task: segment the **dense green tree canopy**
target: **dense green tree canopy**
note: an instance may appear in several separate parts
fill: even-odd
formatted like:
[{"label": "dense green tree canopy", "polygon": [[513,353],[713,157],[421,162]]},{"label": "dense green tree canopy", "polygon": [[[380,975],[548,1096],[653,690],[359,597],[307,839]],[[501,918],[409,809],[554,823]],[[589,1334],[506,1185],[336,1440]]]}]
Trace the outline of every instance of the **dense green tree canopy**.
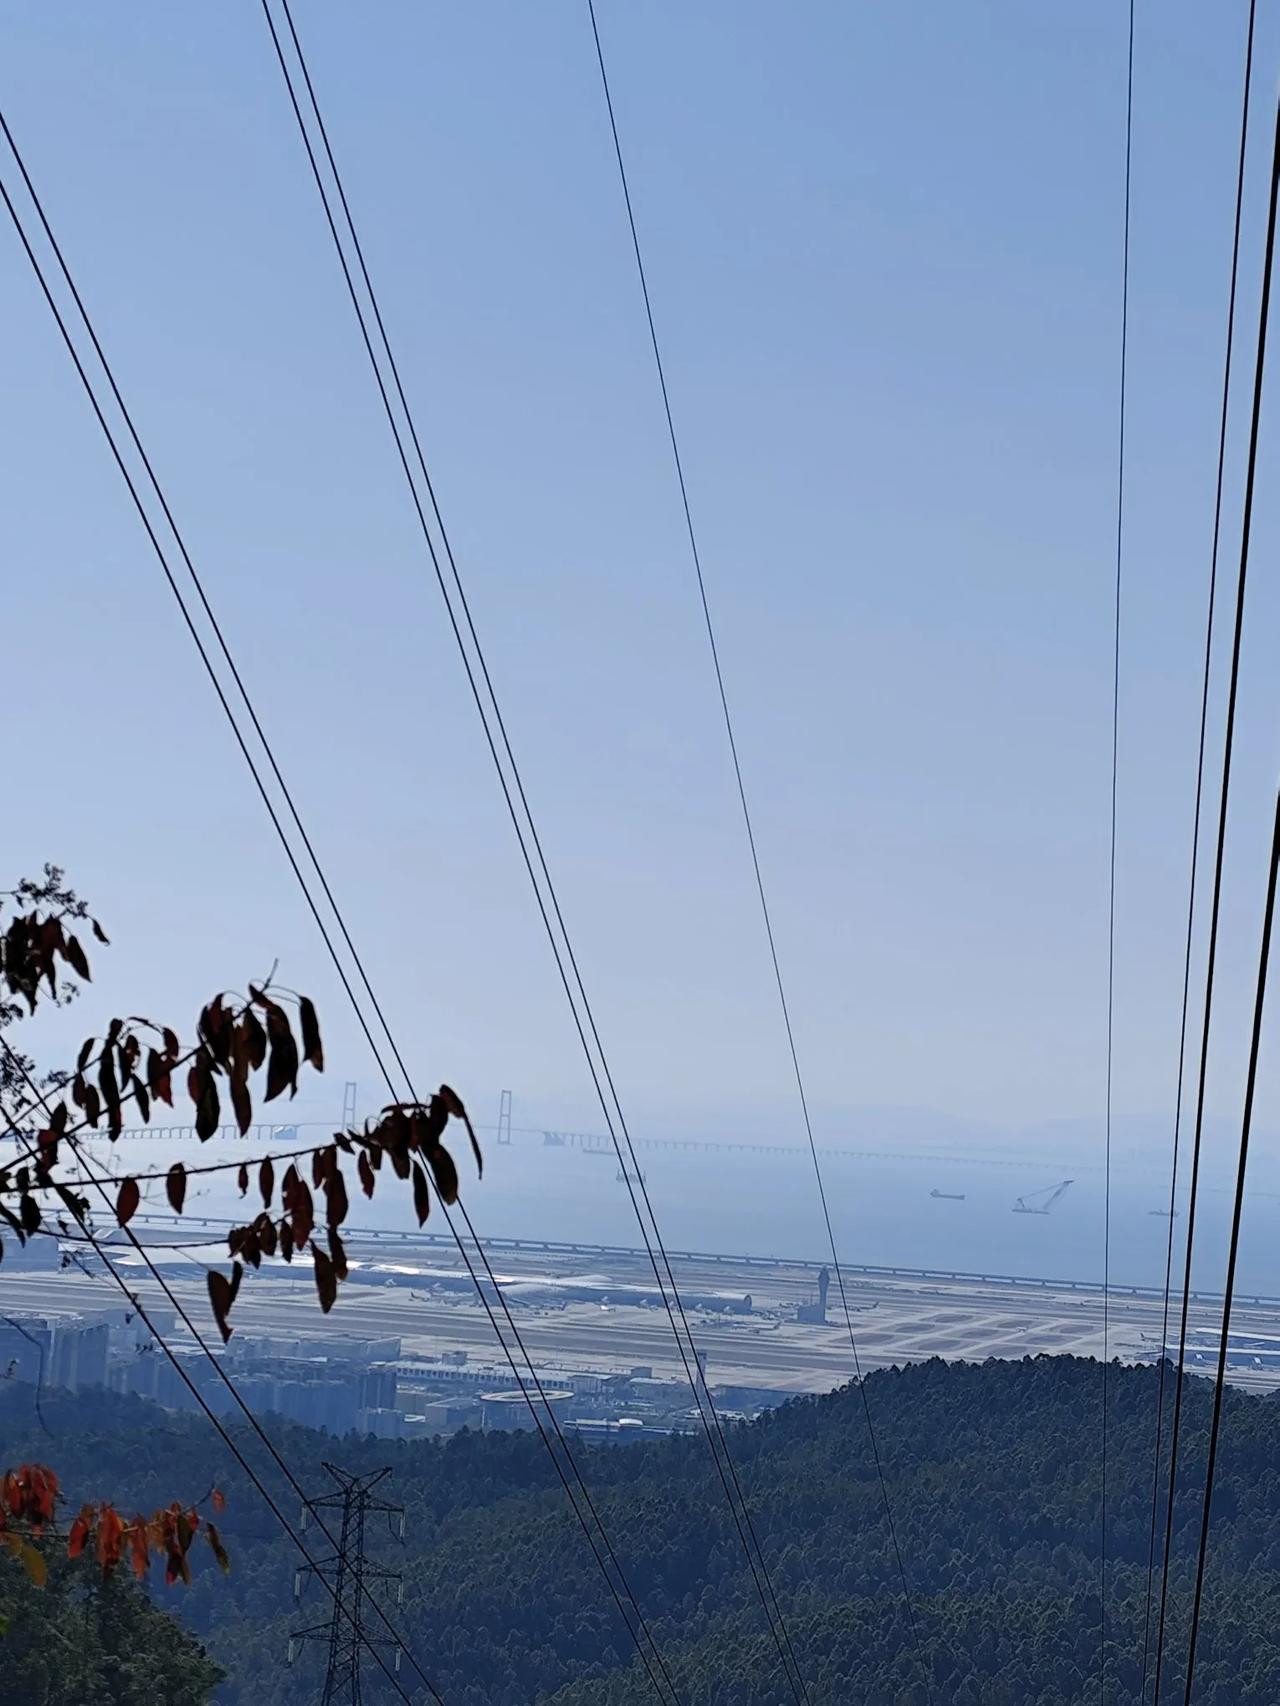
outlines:
[{"label": "dense green tree canopy", "polygon": [[8,1706],[169,1706],[204,1706],[222,1674],[194,1638],[150,1602],[145,1592],[119,1575],[104,1584],[87,1562],[71,1563],[52,1545],[47,1549],[49,1576],[44,1588],[35,1589],[22,1567],[5,1553],[0,1563],[0,1696]]},{"label": "dense green tree canopy", "polygon": [[[940,1706],[1087,1706],[1100,1699],[1100,1365],[1067,1357],[972,1366],[932,1363],[873,1375],[867,1385],[933,1699]],[[276,1423],[274,1435],[306,1486],[321,1488],[324,1456],[357,1470],[392,1463],[391,1492],[409,1514],[406,1545],[371,1533],[373,1551],[405,1576],[406,1603],[395,1615],[448,1706],[639,1706],[653,1697],[537,1435],[460,1435],[447,1442],[338,1441]],[[927,1698],[903,1603],[859,1393],[851,1389],[791,1404],[733,1432],[734,1455],[815,1706],[924,1706]],[[159,1602],[183,1618],[230,1674],[214,1698],[231,1706],[298,1706],[314,1697],[317,1660],[285,1668],[287,1630],[326,1615],[316,1588],[299,1615],[291,1600],[296,1554],[204,1423],[163,1414],[135,1400],[45,1397],[51,1440],[33,1426],[29,1394],[13,1388],[0,1396],[0,1457],[42,1456],[62,1474],[74,1499],[79,1478],[128,1505],[159,1501],[177,1487],[196,1496],[215,1478],[229,1493],[222,1526],[233,1564],[228,1578],[202,1558],[190,1589],[153,1587]],[[579,1450],[585,1476],[688,1706],[776,1706],[787,1697],[756,1595],[701,1437]],[[1280,1699],[1280,1402],[1228,1392],[1196,1692],[1197,1706],[1274,1706]],[[1109,1699],[1136,1699],[1141,1671],[1157,1371],[1114,1367],[1110,1383],[1108,1641]],[[1166,1687],[1181,1674],[1207,1423],[1208,1384],[1188,1381]],[[240,1437],[287,1510],[297,1505],[250,1440]],[[372,1702],[391,1698],[371,1667],[365,1693]]]}]

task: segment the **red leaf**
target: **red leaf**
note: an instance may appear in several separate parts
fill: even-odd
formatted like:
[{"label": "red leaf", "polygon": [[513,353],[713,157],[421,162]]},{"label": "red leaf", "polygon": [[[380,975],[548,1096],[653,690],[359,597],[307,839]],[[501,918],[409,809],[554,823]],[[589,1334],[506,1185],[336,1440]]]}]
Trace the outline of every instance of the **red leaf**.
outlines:
[{"label": "red leaf", "polygon": [[314,1225],[314,1211],[312,1195],[310,1189],[298,1174],[295,1166],[291,1165],[286,1173],[282,1195],[284,1207],[290,1216],[293,1240],[295,1248],[301,1248],[307,1243]]},{"label": "red leaf", "polygon": [[215,1486],[211,1491],[211,1502],[214,1510],[220,1514],[226,1509],[226,1499],[221,1489]]},{"label": "red leaf", "polygon": [[258,1219],[251,1224],[228,1237],[229,1246],[234,1237],[233,1252],[246,1262],[256,1268],[260,1266],[261,1248]]},{"label": "red leaf", "polygon": [[336,1300],[337,1288],[337,1278],[332,1261],[318,1246],[313,1245],[313,1256],[316,1286],[322,1311],[327,1314],[332,1308]]},{"label": "red leaf", "polygon": [[231,1015],[223,1005],[220,995],[207,1005],[201,1014],[198,1026],[198,1032],[201,1039],[207,1046],[212,1057],[225,1068],[230,1066],[232,1043]]},{"label": "red leaf", "polygon": [[172,1107],[171,1069],[165,1060],[154,1048],[150,1048],[147,1053],[146,1068],[147,1080],[152,1096]]},{"label": "red leaf", "polygon": [[250,1010],[246,1009],[241,1022],[244,1031],[246,1048],[251,1066],[256,1071],[261,1067],[266,1057],[267,1047],[267,1038],[265,1030],[255,1014]]},{"label": "red leaf", "polygon": [[271,1003],[267,1020],[269,1047],[267,1086],[264,1099],[269,1102],[279,1096],[287,1087],[291,1094],[296,1094],[299,1058],[298,1049],[286,1017],[280,1008]]},{"label": "red leaf", "polygon": [[458,1174],[452,1158],[443,1146],[438,1144],[430,1150],[428,1156],[437,1190],[444,1202],[451,1205],[457,1201],[458,1191]]},{"label": "red leaf", "polygon": [[118,1513],[110,1506],[103,1506],[98,1522],[96,1552],[98,1561],[105,1573],[110,1573],[119,1561],[122,1548],[124,1525]]},{"label": "red leaf", "polygon": [[326,1223],[331,1230],[341,1226],[348,1212],[348,1198],[342,1171],[335,1166],[332,1170],[326,1182]]},{"label": "red leaf", "polygon": [[467,1130],[474,1159],[476,1163],[478,1177],[483,1175],[483,1157],[473,1125],[459,1096],[450,1086],[441,1084],[438,1094],[450,1115],[463,1121]]},{"label": "red leaf", "polygon": [[227,1574],[230,1570],[230,1561],[217,1528],[211,1521],[204,1526],[209,1545],[220,1568]]},{"label": "red leaf", "polygon": [[237,1073],[233,1072],[230,1085],[232,1105],[240,1135],[245,1136],[252,1121],[252,1105],[250,1093],[244,1079]]},{"label": "red leaf", "polygon": [[328,1235],[330,1257],[333,1263],[336,1276],[339,1281],[345,1280],[348,1275],[348,1266],[345,1247],[336,1228],[331,1228]]},{"label": "red leaf", "polygon": [[195,1129],[202,1142],[213,1136],[218,1129],[220,1117],[220,1103],[214,1075],[207,1063],[202,1060],[199,1070],[199,1094],[192,1099],[196,1101]]},{"label": "red leaf", "polygon": [[[99,1063],[98,1084],[107,1109],[109,1134],[114,1139],[122,1129],[123,1123],[119,1092],[109,1043],[103,1050]],[[112,1021],[113,1025],[118,1025],[118,1021]]]},{"label": "red leaf", "polygon": [[67,935],[63,947],[63,956],[82,980],[91,981],[89,966],[82,947],[74,935]]},{"label": "red leaf", "polygon": [[415,1211],[419,1226],[425,1222],[430,1212],[430,1196],[426,1177],[420,1164],[415,1161],[412,1166],[413,1198]]},{"label": "red leaf", "polygon": [[142,1517],[138,1516],[131,1528],[130,1537],[131,1561],[135,1577],[140,1580],[144,1579],[147,1573],[149,1562],[149,1550],[146,1524]]},{"label": "red leaf", "polygon": [[238,1262],[233,1265],[233,1277],[230,1281],[220,1271],[211,1269],[208,1273],[207,1280],[212,1310],[224,1342],[228,1341],[232,1331],[227,1319],[236,1295],[243,1270]]},{"label": "red leaf", "polygon": [[238,1176],[238,1185],[241,1196],[246,1195],[249,1187],[249,1175],[247,1165],[242,1163],[239,1169]]},{"label": "red leaf", "polygon": [[175,1214],[182,1214],[186,1190],[186,1172],[182,1163],[174,1163],[168,1171],[166,1178],[166,1190],[169,1202]]},{"label": "red leaf", "polygon": [[271,1158],[267,1156],[261,1163],[259,1169],[259,1186],[263,1200],[264,1208],[270,1208],[274,1187],[274,1168]]},{"label": "red leaf", "polygon": [[375,1176],[367,1155],[362,1151],[358,1157],[357,1170],[362,1188],[367,1197],[372,1198],[375,1186]]},{"label": "red leaf", "polygon": [[465,1107],[457,1093],[450,1086],[442,1084],[439,1089],[438,1094],[448,1113],[453,1117],[464,1119],[467,1117]]},{"label": "red leaf", "polygon": [[303,1058],[311,1064],[317,1072],[322,1072],[324,1067],[324,1058],[317,1017],[313,1003],[306,997],[300,997],[299,1008]]},{"label": "red leaf", "polygon": [[140,1191],[137,1181],[131,1177],[124,1180],[119,1189],[116,1207],[117,1222],[122,1227],[126,1225],[136,1212],[140,1203]]}]

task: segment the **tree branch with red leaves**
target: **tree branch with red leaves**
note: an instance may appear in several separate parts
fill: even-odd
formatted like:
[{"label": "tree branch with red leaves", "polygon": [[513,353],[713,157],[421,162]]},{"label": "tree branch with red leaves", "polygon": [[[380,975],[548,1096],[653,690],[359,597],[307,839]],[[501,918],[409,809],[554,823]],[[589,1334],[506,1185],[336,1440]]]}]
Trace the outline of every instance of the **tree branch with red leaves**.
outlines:
[{"label": "tree branch with red leaves", "polygon": [[[11,913],[0,932],[0,1109],[25,1158],[0,1169],[0,1253],[4,1228],[21,1243],[46,1231],[50,1196],[92,1237],[90,1203],[62,1167],[67,1153],[85,1163],[79,1140],[90,1131],[116,1141],[124,1127],[123,1110],[131,1102],[146,1125],[160,1105],[190,1102],[197,1139],[208,1141],[221,1128],[225,1099],[241,1136],[251,1128],[255,1094],[265,1103],[295,1093],[304,1067],[321,1073],[325,1063],[318,1019],[312,1000],[251,982],[242,996],[216,995],[200,1010],[193,1043],[185,1048],[173,1028],[142,1018],[112,1019],[103,1035],[85,1039],[73,1074],[55,1079],[56,1089],[37,1085],[33,1066],[2,1035],[6,1027],[35,1013],[40,1002],[67,1003],[91,977],[87,953],[70,924],[83,919],[100,944],[108,938],[55,867],[46,867],[44,882],[26,881],[0,901]],[[231,1332],[229,1317],[246,1270],[278,1258],[290,1263],[310,1257],[320,1307],[328,1313],[349,1270],[342,1232],[355,1185],[370,1199],[387,1173],[409,1188],[419,1226],[429,1217],[433,1189],[447,1205],[458,1200],[459,1172],[444,1139],[452,1120],[464,1125],[479,1174],[483,1160],[474,1129],[457,1092],[443,1084],[427,1101],[391,1104],[362,1128],[335,1131],[331,1140],[291,1160],[277,1186],[275,1160],[268,1154],[238,1164],[241,1196],[256,1184],[263,1209],[228,1234],[229,1272],[209,1271],[208,1288],[212,1313],[225,1342]],[[115,1224],[126,1228],[142,1203],[138,1176],[113,1180]],[[166,1198],[176,1216],[184,1213],[189,1169],[177,1159],[165,1171]],[[24,1136],[13,1109],[19,1091],[29,1092],[28,1117],[39,1111],[40,1128]],[[55,1225],[69,1237],[67,1219],[54,1211]]]},{"label": "tree branch with red leaves", "polygon": [[[191,1581],[189,1553],[200,1531],[223,1572],[230,1570],[230,1560],[214,1521],[202,1518],[197,1508],[174,1502],[146,1516],[123,1517],[109,1501],[83,1505],[63,1536],[57,1522],[61,1494],[55,1471],[42,1465],[27,1464],[0,1475],[0,1542],[20,1561],[34,1586],[43,1587],[47,1579],[46,1549],[52,1544],[65,1544],[67,1558],[92,1557],[108,1579],[127,1556],[136,1579],[147,1576],[153,1557],[164,1559],[167,1584]],[[226,1502],[216,1488],[208,1495],[214,1509],[220,1513]]]}]

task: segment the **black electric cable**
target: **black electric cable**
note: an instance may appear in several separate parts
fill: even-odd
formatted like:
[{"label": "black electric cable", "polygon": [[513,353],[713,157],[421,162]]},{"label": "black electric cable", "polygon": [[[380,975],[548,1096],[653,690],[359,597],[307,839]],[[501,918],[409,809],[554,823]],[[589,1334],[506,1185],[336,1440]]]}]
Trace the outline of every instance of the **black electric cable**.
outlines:
[{"label": "black electric cable", "polygon": [[[400,1098],[3,179],[0,179],[0,193],[334,966],[393,1099]],[[0,128],[17,163],[28,192],[223,653],[227,658],[258,735],[279,778],[292,817],[297,825],[341,929],[351,949],[360,976],[377,1011],[380,1022],[402,1071],[404,1071],[412,1100],[418,1099],[203,589],[199,577],[140,442],[107,360],[3,114],[0,113]],[[546,1402],[541,1383],[461,1199],[457,1206],[602,1538],[602,1540],[665,1676],[665,1666],[576,1465],[553,1408]],[[665,1698],[649,1665],[648,1654],[622,1608],[618,1591],[601,1558],[594,1537],[568,1486],[565,1474],[497,1322],[470,1257],[455,1229],[447,1205],[440,1204],[474,1285],[660,1699]],[[668,1677],[668,1686],[674,1699],[678,1694]]]},{"label": "black electric cable", "polygon": [[[308,1565],[315,1568],[308,1549],[259,1476],[240,1451],[182,1363],[152,1321],[143,1303],[114,1265],[102,1240],[95,1234],[86,1211],[70,1196],[64,1199],[83,1236],[196,1401]],[[305,1493],[281,1454],[261,1428],[218,1359],[214,1357],[181,1304],[127,1223],[122,1229],[209,1362],[215,1368],[296,1493],[305,1501]],[[440,1695],[367,1586],[363,1590],[397,1646],[404,1652],[438,1706],[444,1706]],[[40,1091],[5,1038],[0,1035],[0,1048],[36,1095],[38,1102],[48,1110],[48,1093]],[[361,1637],[399,1695],[411,1706],[410,1698],[371,1640]],[[94,1184],[109,1211],[115,1207],[104,1182],[89,1170],[82,1154],[77,1155],[89,1183]],[[27,1137],[10,1124],[8,1130],[34,1163],[39,1158]],[[358,1619],[342,1605],[332,1585],[326,1582],[336,1606],[361,1636]],[[338,1544],[322,1520],[316,1519],[330,1545]]]},{"label": "black electric cable", "polygon": [[913,1641],[928,1698],[932,1701],[932,1686],[919,1635],[912,1593],[908,1582],[860,1359],[811,1119],[757,845],[700,554],[666,376],[594,4],[594,0],[587,0],[595,50],[667,427],[703,617],[779,1002],[806,1135],[814,1168],[824,1222],[850,1345],[855,1376],[861,1397],[885,1518]]},{"label": "black electric cable", "polygon": [[1257,0],[1250,0],[1247,28],[1221,408],[1220,414],[1211,554],[1207,606],[1184,955],[1175,1109],[1173,1130],[1159,1376],[1153,1456],[1151,1506],[1144,1617],[1143,1654],[1139,1702],[1145,1706],[1151,1643],[1151,1623],[1167,1378],[1169,1318],[1189,1013],[1189,1000],[1197,890],[1218,567],[1237,290],[1253,50]]},{"label": "black electric cable", "polygon": [[1104,1148],[1104,1212],[1101,1391],[1100,1494],[1099,1552],[1100,1604],[1099,1693],[1105,1706],[1107,1677],[1108,1581],[1107,1484],[1109,1429],[1109,1298],[1115,961],[1116,880],[1121,629],[1129,299],[1135,0],[1129,0],[1126,98],[1122,276],[1115,548],[1108,906],[1107,989]]},{"label": "black electric cable", "polygon": [[[336,227],[334,217],[269,8],[263,8],[392,434],[503,792],[507,806],[576,1028],[630,1197],[700,1418],[734,1521],[776,1644],[779,1639],[773,1620],[770,1597],[780,1619],[781,1615],[758,1541],[755,1536],[749,1509],[744,1500],[741,1515],[729,1488],[729,1478],[737,1485],[737,1474],[714,1406],[714,1401],[697,1371],[697,1356],[665,1250],[661,1251],[669,1282],[688,1338],[688,1350],[675,1325],[672,1306],[659,1272],[648,1231],[640,1215],[632,1177],[638,1178],[646,1203],[649,1206],[645,1185],[620,1107],[617,1114],[629,1149],[631,1162],[630,1170],[620,1151],[616,1129],[600,1082],[600,1074],[592,1057],[581,1017],[579,1015],[558,942],[557,941],[525,840],[524,834],[488,721],[488,717],[444,579],[399,430],[372,344],[361,305]],[[600,1040],[492,686],[487,667],[435,499],[417,433],[382,322],[380,313],[295,31],[286,8],[290,28],[437,522],[440,526],[444,545],[513,774],[515,784],[530,826],[531,835],[546,881],[553,910],[565,938],[565,947],[598,1050]],[[601,1067],[617,1104],[607,1061],[601,1049]],[[728,1461],[727,1474],[715,1444],[716,1435]],[[748,1534],[754,1539],[759,1562],[753,1555]],[[654,1221],[654,1234],[662,1250],[660,1234]],[[780,1654],[786,1672],[786,1658]],[[794,1692],[795,1684],[787,1674]],[[708,1420],[708,1407],[712,1420]],[[737,1493],[742,1498],[740,1486]],[[715,1430],[714,1437],[712,1431],[713,1422]]]},{"label": "black electric cable", "polygon": [[[437,525],[549,897],[632,1165],[628,1170],[488,722],[488,716],[467,653],[299,100],[267,0],[262,5],[364,343],[522,852],[614,1146],[712,1453],[793,1693],[805,1684],[711,1393],[695,1371],[697,1354],[653,1212],[427,469],[419,440],[287,0],[282,6],[389,367]],[[652,1239],[641,1214],[632,1182],[633,1171],[654,1229]],[[774,1615],[796,1671],[792,1678],[774,1625]],[[687,1352],[676,1327],[672,1299],[688,1340]],[[666,1274],[665,1285],[651,1246],[656,1242]],[[734,1503],[728,1484],[732,1481],[742,1511]]]},{"label": "black electric cable", "polygon": [[1273,832],[1239,1148],[1219,1346],[1212,1409],[1184,1690],[1184,1706],[1191,1706],[1206,1570],[1214,1481],[1217,1462],[1228,1353],[1229,1334],[1245,1194],[1249,1148],[1269,968],[1272,931],[1280,857],[1280,794],[1277,790]]},{"label": "black electric cable", "polygon": [[1195,1216],[1202,1145],[1208,1058],[1236,710],[1250,545],[1269,312],[1274,257],[1278,193],[1280,189],[1280,106],[1277,102],[1266,237],[1251,410],[1240,557],[1226,716],[1203,1017],[1201,1036],[1177,1370],[1171,1438],[1168,1502],[1156,1653],[1154,1699],[1158,1706],[1163,1668],[1171,1545],[1191,1283]]}]

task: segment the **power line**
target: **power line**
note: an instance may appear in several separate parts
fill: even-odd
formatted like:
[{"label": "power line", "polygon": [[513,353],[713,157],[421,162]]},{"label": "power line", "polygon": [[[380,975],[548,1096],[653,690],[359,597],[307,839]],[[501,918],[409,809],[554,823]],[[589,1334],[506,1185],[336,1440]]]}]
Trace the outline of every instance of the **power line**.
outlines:
[{"label": "power line", "polygon": [[1154,1698],[1159,1703],[1163,1661],[1172,1529],[1187,1336],[1196,1204],[1203,1131],[1207,1071],[1235,721],[1251,533],[1270,298],[1273,270],[1278,192],[1280,188],[1280,102],[1277,107],[1249,435],[1241,545],[1225,729],[1221,787],[1199,1065],[1178,1364],[1171,1441],[1168,1502],[1156,1658]]},{"label": "power line", "polygon": [[1101,1388],[1100,1509],[1100,1637],[1099,1660],[1100,1698],[1105,1706],[1107,1675],[1107,1633],[1108,1559],[1107,1500],[1109,1367],[1109,1295],[1115,970],[1115,939],[1121,616],[1125,477],[1125,445],[1129,295],[1135,0],[1130,0],[1128,18],[1127,83],[1126,98],[1122,285],[1120,353],[1115,553],[1111,763],[1110,770],[1110,832],[1108,889],[1107,1004],[1106,1035],[1103,1282]]},{"label": "power line", "polygon": [[[550,900],[600,1061],[600,1067],[608,1083],[633,1166],[628,1172],[453,606],[292,79],[268,4],[263,0],[263,10],[387,418],[568,1003],[622,1171],[714,1462],[772,1631],[777,1642],[766,1589],[781,1624],[781,1613],[710,1392],[696,1371],[697,1354],[669,1264],[663,1251],[664,1265],[688,1340],[688,1352],[682,1342],[639,1209],[632,1180],[635,1174],[661,1251],[662,1243],[427,468],[415,423],[401,381],[342,181],[287,1],[283,10],[397,393]],[[708,1413],[728,1463],[728,1477],[718,1455]],[[741,1516],[728,1487],[732,1477],[742,1504]],[[748,1532],[756,1547],[757,1558],[752,1556]]]},{"label": "power line", "polygon": [[[1222,1315],[1222,1326],[1212,1411],[1184,1691],[1184,1706],[1191,1706],[1206,1565],[1213,1490],[1219,1440],[1231,1313],[1235,1283],[1263,1014],[1269,968],[1271,938],[1280,856],[1280,790],[1277,796],[1240,1140]],[[1257,452],[1265,363],[1267,326],[1274,256],[1278,189],[1280,185],[1280,99],[1276,106],[1271,188],[1260,313],[1258,345],[1242,527],[1241,574],[1243,580],[1250,548]]]},{"label": "power line", "polygon": [[[310,1552],[260,1477],[245,1458],[175,1352],[153,1322],[144,1305],[115,1266],[102,1242],[97,1238],[85,1209],[69,1194],[66,1204],[107,1272],[166,1357],[307,1564],[314,1565]],[[211,1352],[186,1311],[127,1224],[122,1228],[164,1295],[233,1396],[276,1463],[301,1499],[306,1497],[284,1458],[262,1429],[218,1359]],[[439,1693],[375,1601],[379,1616],[406,1653],[437,1706],[444,1706]],[[40,1092],[5,1038],[0,1035],[0,1048],[48,1112],[48,1095]],[[412,1705],[402,1685],[388,1668],[375,1647],[369,1649],[401,1698]],[[94,1185],[109,1211],[113,1205],[103,1180],[87,1169],[88,1182]],[[25,1136],[10,1125],[10,1131],[33,1162],[38,1157]],[[350,1609],[334,1595],[336,1616],[350,1615]],[[336,1542],[322,1521],[318,1524],[331,1546]]]},{"label": "power line", "polygon": [[[403,1527],[403,1510],[374,1495],[373,1489],[391,1472],[388,1466],[358,1475],[326,1462],[323,1466],[339,1491],[306,1500],[304,1515],[328,1508],[342,1511],[340,1536],[332,1555],[309,1566],[295,1578],[295,1597],[299,1596],[303,1574],[312,1574],[327,1580],[329,1570],[334,1576],[334,1608],[329,1621],[292,1632],[289,1639],[290,1663],[297,1643],[321,1641],[327,1646],[327,1667],[321,1706],[361,1706],[363,1698],[361,1670],[362,1649],[369,1643],[360,1623],[366,1577],[381,1583],[395,1582],[402,1594],[400,1573],[369,1563],[366,1556],[366,1530],[369,1514],[399,1515]],[[347,1620],[340,1614],[349,1607]],[[398,1669],[399,1648],[394,1658]]]},{"label": "power line", "polygon": [[[117,465],[260,794],[333,963],[393,1099],[400,1098],[333,941],[304,876],[154,528],[5,183],[0,178],[0,192]],[[284,782],[195,569],[137,433],[89,317],[2,112],[0,124],[34,206],[190,576],[202,602],[276,776]],[[448,1210],[442,1202],[441,1209],[484,1308],[620,1612],[661,1700],[667,1699],[654,1676],[645,1647],[622,1606],[619,1591],[572,1491],[540,1416]],[[554,1429],[621,1584],[660,1668],[666,1668],[551,1406],[547,1404],[541,1383],[462,1201],[458,1202],[460,1213]],[[412,1099],[418,1099],[361,962],[289,793],[284,789],[286,800],[401,1070]],[[677,1702],[679,1695],[668,1677],[668,1691]]]},{"label": "power line", "polygon": [[[1278,872],[1280,868],[1280,795],[1277,791],[1273,833],[1239,1151],[1219,1349],[1210,1430],[1185,1681],[1184,1706],[1191,1706],[1207,1557],[1214,1480],[1216,1470],[1228,1351],[1228,1339],[1237,1265],[1264,1006],[1269,970],[1271,941]],[[1276,137],[1280,147],[1280,128]]]},{"label": "power line", "polygon": [[852,1355],[890,1539],[909,1623],[928,1698],[932,1699],[931,1681],[924,1663],[913,1600],[905,1570],[858,1351],[820,1163],[809,1108],[762,871],[693,518],[629,184],[593,0],[587,0],[590,21],[655,364],[718,693],[784,1027]]},{"label": "power line", "polygon": [[[567,998],[699,1414],[792,1693],[806,1690],[738,1474],[709,1388],[697,1372],[697,1352],[668,1260],[436,498],[410,409],[287,0],[281,5],[388,366],[512,777],[508,783],[268,0],[262,6],[374,376]],[[513,784],[526,820],[547,894],[544,900],[511,790]],[[617,1133],[620,1130],[652,1226],[652,1239],[638,1202]],[[563,940],[563,956],[547,909],[548,901]],[[567,958],[578,993],[576,1001],[564,963]],[[656,1243],[666,1276],[665,1284],[652,1245]],[[586,1037],[589,1028],[599,1067]]]},{"label": "power line", "polygon": [[1205,638],[1181,1004],[1176,1096],[1172,1143],[1168,1235],[1166,1255],[1158,1393],[1153,1457],[1150,1525],[1144,1619],[1143,1656],[1139,1701],[1145,1704],[1150,1656],[1151,1619],[1166,1385],[1169,1361],[1167,1352],[1178,1176],[1188,1028],[1190,982],[1199,861],[1209,695],[1211,676],[1226,445],[1232,365],[1256,3],[1250,0],[1247,29],[1230,279]]}]

